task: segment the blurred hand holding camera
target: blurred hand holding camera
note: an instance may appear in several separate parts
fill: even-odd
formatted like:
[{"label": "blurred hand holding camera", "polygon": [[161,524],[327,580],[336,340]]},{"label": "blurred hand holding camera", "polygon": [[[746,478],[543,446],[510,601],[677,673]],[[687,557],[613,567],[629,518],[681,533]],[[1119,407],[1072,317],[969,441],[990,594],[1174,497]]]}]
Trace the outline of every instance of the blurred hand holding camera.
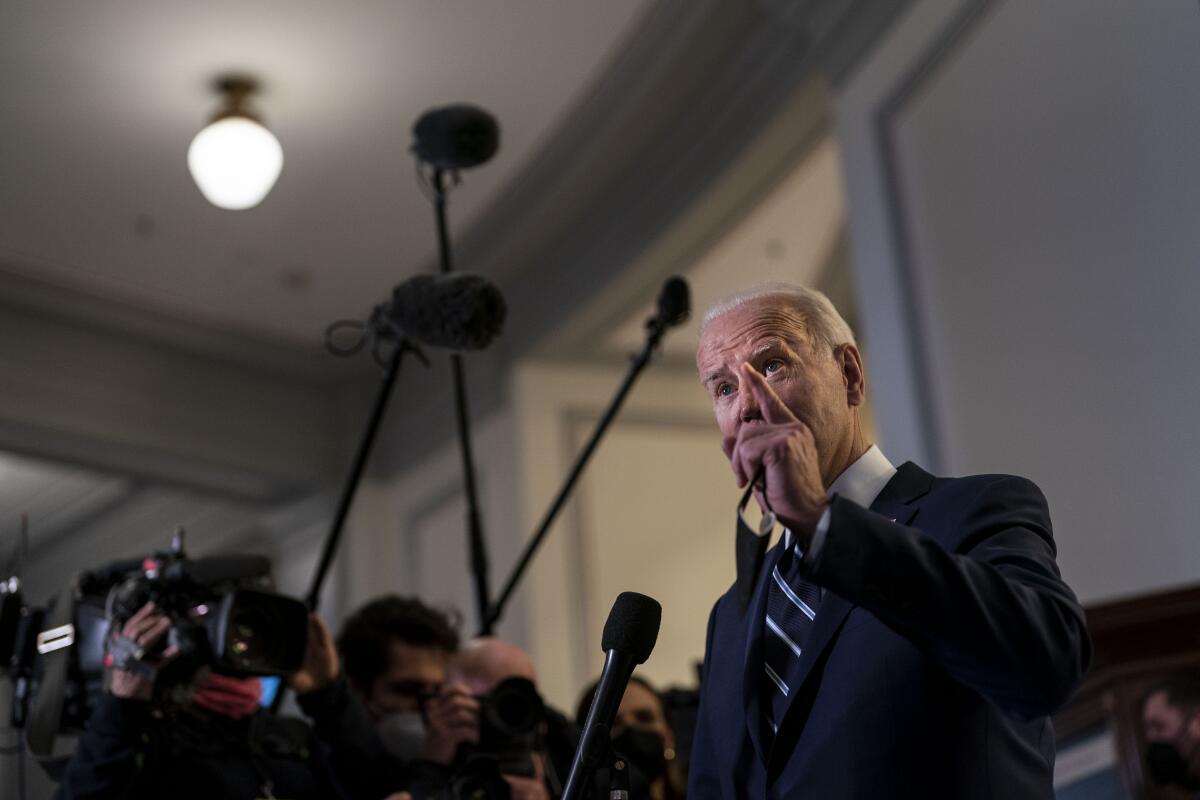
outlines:
[{"label": "blurred hand holding camera", "polygon": [[512,800],[550,800],[550,795],[545,782],[545,769],[541,753],[533,753],[532,757],[535,773],[533,777],[524,777],[507,775],[503,775],[505,782],[510,786]]},{"label": "blurred hand holding camera", "polygon": [[[156,608],[153,602],[148,602],[126,621],[119,634],[135,644],[142,653],[150,654],[162,644],[171,627],[171,620]],[[154,687],[153,670],[141,672],[113,665],[109,671],[109,690],[112,695],[121,698],[147,701],[151,699]],[[178,647],[172,644],[155,659],[138,658],[151,666],[162,666],[178,654]]]},{"label": "blurred hand holding camera", "polygon": [[480,703],[462,683],[452,682],[443,685],[437,694],[425,704],[425,714],[428,725],[428,736],[426,742],[424,756],[428,760],[443,764],[450,764],[454,759],[460,745],[465,743],[476,744],[479,738]]},{"label": "blurred hand holding camera", "polygon": [[308,634],[303,663],[299,670],[291,674],[288,680],[289,687],[298,694],[304,694],[327,687],[335,681],[340,671],[338,655],[331,634],[322,620],[314,613],[309,613]]}]

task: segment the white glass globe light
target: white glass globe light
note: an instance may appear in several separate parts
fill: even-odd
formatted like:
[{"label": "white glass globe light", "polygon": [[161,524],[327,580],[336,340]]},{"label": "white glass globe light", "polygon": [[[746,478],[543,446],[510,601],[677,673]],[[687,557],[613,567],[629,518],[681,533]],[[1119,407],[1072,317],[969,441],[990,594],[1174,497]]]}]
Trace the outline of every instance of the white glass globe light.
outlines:
[{"label": "white glass globe light", "polygon": [[192,141],[188,151],[188,167],[196,184],[207,200],[218,207],[234,210],[248,209],[260,203],[273,187],[282,169],[283,155],[279,141],[267,128],[251,118],[239,114],[220,118],[200,131]]}]

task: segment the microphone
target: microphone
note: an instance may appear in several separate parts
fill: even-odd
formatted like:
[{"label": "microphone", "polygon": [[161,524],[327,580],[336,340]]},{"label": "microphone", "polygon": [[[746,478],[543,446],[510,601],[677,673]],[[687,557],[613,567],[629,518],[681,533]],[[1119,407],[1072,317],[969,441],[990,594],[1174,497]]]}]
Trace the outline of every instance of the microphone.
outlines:
[{"label": "microphone", "polygon": [[607,753],[610,741],[609,731],[634,668],[646,661],[654,647],[661,623],[661,605],[653,598],[634,592],[623,592],[617,597],[605,625],[602,638],[602,648],[606,653],[604,668],[585,722],[561,800],[577,800],[584,796],[584,790],[601,758]]},{"label": "microphone", "polygon": [[690,314],[690,291],[687,283],[682,277],[672,276],[664,283],[657,300],[657,314],[647,322],[647,327],[661,331],[681,324],[687,320]]},{"label": "microphone", "polygon": [[413,128],[414,140],[411,149],[419,159],[438,169],[455,170],[477,166],[490,160],[499,148],[499,128],[494,116],[479,107],[465,104],[455,104],[429,110],[418,119]]},{"label": "microphone", "polygon": [[454,273],[438,275],[417,275],[394,288],[391,300],[376,308],[376,315],[381,315],[399,338],[407,337],[421,344],[458,350],[477,350],[487,347],[501,331],[505,320],[507,307],[502,295],[495,285],[481,276],[467,273]]}]

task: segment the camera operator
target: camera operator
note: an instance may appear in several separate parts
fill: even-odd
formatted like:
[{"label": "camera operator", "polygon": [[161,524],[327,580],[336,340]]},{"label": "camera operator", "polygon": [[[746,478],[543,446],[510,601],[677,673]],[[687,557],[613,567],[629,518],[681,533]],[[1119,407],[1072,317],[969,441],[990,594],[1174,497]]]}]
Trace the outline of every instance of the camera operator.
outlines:
[{"label": "camera operator", "polygon": [[[179,650],[173,645],[137,664],[113,665],[106,672],[107,691],[100,697],[56,795],[61,800],[88,798],[254,798],[300,800],[307,798],[381,798],[384,794],[353,769],[372,747],[371,736],[354,735],[355,730],[372,733],[365,712],[343,689],[340,700],[336,695],[337,660],[327,632],[315,615],[310,617],[308,644],[302,669],[291,675],[288,683],[300,693],[324,689],[324,723],[328,731],[349,731],[350,737],[340,744],[332,733],[325,739],[338,746],[331,750],[302,720],[275,717],[260,706],[261,684],[258,678],[235,678],[209,671],[190,683],[156,691],[155,674],[170,667]],[[118,634],[144,653],[156,653],[167,639],[172,620],[149,602],[127,619]]]}]

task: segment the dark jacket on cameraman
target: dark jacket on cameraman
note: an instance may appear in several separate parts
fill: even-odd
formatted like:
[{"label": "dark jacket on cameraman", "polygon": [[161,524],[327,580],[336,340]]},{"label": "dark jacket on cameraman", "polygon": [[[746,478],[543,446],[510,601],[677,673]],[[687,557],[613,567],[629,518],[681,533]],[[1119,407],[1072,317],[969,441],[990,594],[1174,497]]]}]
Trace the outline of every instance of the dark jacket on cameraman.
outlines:
[{"label": "dark jacket on cameraman", "polygon": [[[147,702],[117,698],[105,693],[96,706],[55,797],[61,800],[112,798],[129,799],[170,797],[177,800],[225,798],[273,798],[295,800],[368,797],[352,775],[338,775],[336,755],[303,720],[277,717],[264,710],[238,720],[187,707],[159,713]],[[323,723],[333,728],[340,724],[337,715],[352,709],[348,704],[332,702]]]}]

